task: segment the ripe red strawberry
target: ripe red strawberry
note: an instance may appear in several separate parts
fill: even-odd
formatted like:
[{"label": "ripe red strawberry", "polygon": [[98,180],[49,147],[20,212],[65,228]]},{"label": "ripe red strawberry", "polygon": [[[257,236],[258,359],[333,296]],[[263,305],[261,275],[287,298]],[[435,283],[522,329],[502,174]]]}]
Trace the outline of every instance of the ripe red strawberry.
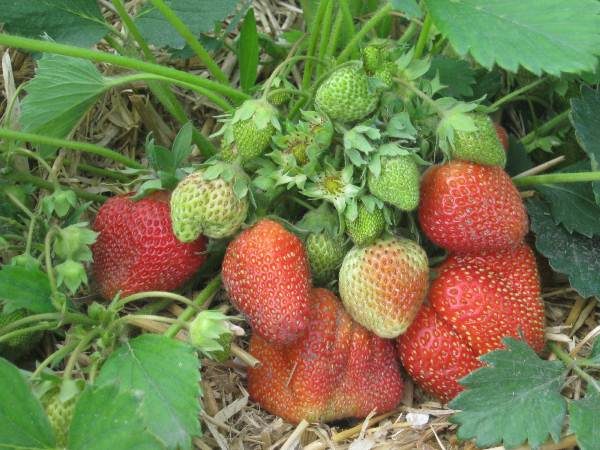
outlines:
[{"label": "ripe red strawberry", "polygon": [[121,297],[138,292],[155,290],[170,291],[178,288],[196,273],[205,260],[205,238],[201,237],[191,243],[181,243],[172,232],[169,204],[169,194],[165,192],[158,192],[138,201],[133,201],[130,197],[120,196],[111,198],[100,208],[93,227],[99,234],[96,242],[92,247],[94,277],[104,298],[111,299],[120,291]]},{"label": "ripe red strawberry", "polygon": [[472,255],[452,256],[440,266],[440,276],[432,282],[429,294],[430,306],[424,307],[406,332],[398,341],[398,352],[405,369],[423,389],[444,401],[448,401],[463,389],[456,381],[481,365],[476,358],[490,351],[503,347],[502,338],[509,336],[524,339],[535,351],[540,352],[544,346],[544,308],[540,296],[540,287],[535,258],[532,251],[525,243],[516,248],[477,256]]},{"label": "ripe red strawberry", "polygon": [[310,301],[310,268],[306,252],[300,239],[273,220],[263,219],[252,227],[242,232],[227,248],[222,267],[222,275],[223,283],[233,303],[247,318],[254,331],[268,341],[279,344],[288,344],[294,341],[303,333],[307,326]]},{"label": "ripe red strawberry", "polygon": [[396,408],[401,399],[403,384],[395,356],[392,342],[379,338],[354,322],[344,310],[339,300],[328,290],[318,288],[313,290],[308,332],[301,338],[289,347],[281,347],[268,343],[258,335],[253,335],[250,344],[250,352],[261,361],[261,365],[248,371],[248,389],[251,397],[267,411],[295,424],[303,419],[310,421],[328,421],[351,417],[363,418],[376,408],[378,414]]},{"label": "ripe red strawberry", "polygon": [[509,147],[509,139],[508,134],[505,128],[501,125],[497,123],[494,123],[497,135],[505,151],[508,151]]},{"label": "ripe red strawberry", "polygon": [[475,253],[499,250],[508,247],[514,247],[522,241],[528,226],[527,216],[518,191],[507,174],[498,166],[486,166],[464,161],[452,161],[446,164],[434,166],[425,172],[421,185],[421,201],[418,213],[422,230],[434,243],[452,252],[461,253]]}]

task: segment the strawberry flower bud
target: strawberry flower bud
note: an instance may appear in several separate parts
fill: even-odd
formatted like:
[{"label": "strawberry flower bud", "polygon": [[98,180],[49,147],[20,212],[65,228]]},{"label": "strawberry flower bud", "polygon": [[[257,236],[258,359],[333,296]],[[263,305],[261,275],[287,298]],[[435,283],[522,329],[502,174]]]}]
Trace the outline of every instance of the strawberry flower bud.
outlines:
[{"label": "strawberry flower bud", "polygon": [[85,269],[82,263],[74,261],[71,259],[67,259],[66,261],[54,267],[57,274],[57,283],[60,288],[64,283],[71,293],[75,293],[82,284],[87,284],[88,281]]},{"label": "strawberry flower bud", "polygon": [[200,351],[210,358],[217,359],[215,356],[223,356],[218,353],[225,351],[228,353],[233,334],[227,316],[219,311],[207,310],[199,313],[190,325],[190,342]]}]

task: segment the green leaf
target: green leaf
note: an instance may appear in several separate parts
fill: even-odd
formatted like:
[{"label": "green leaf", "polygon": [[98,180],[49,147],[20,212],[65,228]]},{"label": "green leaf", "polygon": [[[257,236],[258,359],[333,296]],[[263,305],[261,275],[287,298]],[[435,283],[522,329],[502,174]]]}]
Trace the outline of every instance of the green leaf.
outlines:
[{"label": "green leaf", "polygon": [[238,56],[240,68],[240,85],[245,92],[249,92],[254,85],[256,80],[259,57],[259,49],[257,28],[254,14],[254,10],[250,8],[247,13],[241,27],[239,39],[239,47]]},{"label": "green leaf", "polygon": [[191,449],[191,437],[201,434],[198,420],[200,409],[199,398],[200,394],[199,385],[200,376],[199,369],[199,361],[192,346],[158,335],[146,334],[129,341],[116,350],[105,362],[98,378],[99,385],[118,382],[121,391],[139,391],[144,393],[140,412],[149,430],[169,448]]},{"label": "green leaf", "polygon": [[174,172],[176,169],[175,154],[166,148],[158,145],[152,145],[147,148],[146,154],[150,165],[155,171],[161,171]]},{"label": "green leaf", "polygon": [[491,70],[494,64],[516,73],[520,65],[537,75],[543,71],[558,76],[562,72],[576,73],[594,70],[600,50],[600,3],[596,0],[452,0],[424,0],[438,30],[446,36],[459,54],[464,55],[468,52],[483,66]]},{"label": "green leaf", "polygon": [[54,436],[46,415],[39,402],[33,395],[19,369],[3,358],[0,358],[0,448],[23,449],[34,449],[55,448]]},{"label": "green leaf", "polygon": [[89,47],[98,42],[107,33],[109,28],[102,15],[97,0],[44,0],[28,1],[0,0],[0,22],[4,22],[4,31],[32,38],[38,38],[47,35],[57,42],[85,47]]},{"label": "green leaf", "polygon": [[532,168],[533,167],[533,163],[526,149],[520,141],[509,135],[509,148],[507,152],[507,161],[505,170],[510,176],[514,176]]},{"label": "green leaf", "polygon": [[[575,130],[576,137],[580,145],[590,158],[592,170],[596,171],[600,169],[600,90],[594,90],[588,87],[584,86],[580,98],[571,98],[571,111],[570,118]],[[600,182],[592,182],[596,202],[600,205]]]},{"label": "green leaf", "polygon": [[[563,225],[570,232],[575,231],[589,237],[596,235],[600,235],[600,207],[595,201],[591,183],[569,183],[567,184],[552,184],[536,186],[536,189],[542,193],[545,200],[549,202],[553,216],[556,222]],[[573,173],[590,170],[589,161],[584,161],[563,169],[557,172]]]},{"label": "green leaf", "polygon": [[175,139],[172,146],[172,150],[174,157],[174,163],[176,168],[181,167],[182,163],[188,158],[192,151],[192,144],[193,124],[189,122],[182,126]]},{"label": "green leaf", "polygon": [[570,402],[569,406],[570,422],[570,428],[576,435],[578,444],[581,450],[597,450],[600,439],[600,395],[591,389],[588,394],[582,399]]},{"label": "green leaf", "polygon": [[476,439],[476,444],[482,448],[503,443],[506,448],[517,447],[526,441],[534,448],[545,442],[549,433],[555,441],[559,438],[566,411],[566,402],[560,393],[567,372],[562,362],[542,360],[525,342],[509,338],[504,338],[506,349],[494,351],[482,356],[481,360],[489,365],[475,371],[459,381],[466,389],[450,403],[450,407],[461,411],[453,416],[451,421],[459,424],[458,437],[462,439]]},{"label": "green leaf", "polygon": [[421,18],[423,14],[416,1],[417,0],[391,0],[391,3],[394,10],[399,11],[405,14],[410,19],[417,18]]},{"label": "green leaf", "polygon": [[163,450],[164,448],[145,426],[139,410],[142,399],[139,391],[127,391],[114,385],[108,385],[100,387],[88,387],[83,393],[76,405],[68,436],[68,450],[95,450],[118,449],[154,450]]},{"label": "green leaf", "polygon": [[[204,32],[212,31],[216,23],[220,22],[234,11],[240,0],[166,0],[165,2],[196,36]],[[185,45],[185,41],[156,8],[149,4],[143,8],[135,19],[135,22],[143,36],[148,42],[158,47],[170,47],[176,49],[182,49]]]},{"label": "green leaf", "polygon": [[42,313],[53,312],[54,308],[50,300],[51,292],[50,285],[46,273],[34,267],[12,266],[4,265],[0,271],[0,300],[4,300],[4,312],[10,312],[22,308],[24,308],[34,313]]},{"label": "green leaf", "polygon": [[600,257],[600,237],[589,238],[577,233],[570,234],[565,228],[555,223],[550,212],[549,206],[542,200],[534,198],[527,201],[527,207],[531,222],[531,227],[536,235],[536,249],[549,259],[550,266],[555,270],[567,275],[571,285],[582,297],[588,297],[600,294]]},{"label": "green leaf", "polygon": [[64,138],[69,134],[104,91],[110,87],[91,61],[54,54],[45,54],[38,62],[37,74],[26,86],[27,95],[22,104],[21,124],[25,132],[37,133],[53,137]]},{"label": "green leaf", "polygon": [[475,73],[468,63],[464,60],[460,60],[443,56],[437,56],[432,59],[430,68],[425,76],[432,80],[438,73],[440,83],[445,86],[439,93],[443,96],[447,96],[460,98],[473,97],[473,86],[475,83]]}]

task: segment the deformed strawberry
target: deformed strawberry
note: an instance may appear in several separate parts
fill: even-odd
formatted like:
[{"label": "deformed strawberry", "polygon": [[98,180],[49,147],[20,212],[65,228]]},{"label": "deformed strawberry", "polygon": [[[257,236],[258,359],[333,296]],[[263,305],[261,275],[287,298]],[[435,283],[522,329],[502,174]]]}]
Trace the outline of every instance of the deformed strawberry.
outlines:
[{"label": "deformed strawberry", "polygon": [[310,421],[328,421],[351,417],[362,418],[374,410],[383,413],[396,407],[401,399],[403,384],[394,352],[393,344],[372,334],[352,320],[334,294],[327,290],[318,288],[313,290],[308,332],[290,347],[283,347],[270,344],[256,334],[251,337],[250,352],[262,362],[259,366],[248,370],[248,388],[251,398],[268,411],[295,424],[303,419]]},{"label": "deformed strawberry", "polygon": [[262,219],[257,224],[241,233],[229,245],[226,251],[222,267],[223,284],[235,306],[246,315],[249,322],[255,332],[270,342],[281,344],[288,344],[296,340],[305,330],[307,325],[310,301],[310,269],[307,255],[301,240],[278,223],[269,219]]},{"label": "deformed strawberry", "polygon": [[139,292],[156,290],[171,291],[178,288],[195,274],[204,262],[205,238],[201,236],[190,243],[181,243],[172,232],[169,203],[169,195],[165,192],[158,192],[138,201],[133,201],[129,196],[120,196],[111,198],[100,208],[93,227],[99,234],[97,240],[92,246],[93,260],[93,272],[101,295],[107,299],[111,299],[119,292],[124,296]]},{"label": "deformed strawberry", "polygon": [[424,307],[407,331],[398,341],[398,349],[401,360],[408,373],[427,391],[444,401],[450,400],[462,389],[456,381],[481,365],[476,357],[503,347],[502,339],[507,336],[524,339],[535,351],[540,352],[544,346],[544,308],[541,300],[539,280],[534,253],[525,243],[516,248],[478,255],[452,256],[440,266],[438,278],[433,281],[429,294],[430,306]]}]

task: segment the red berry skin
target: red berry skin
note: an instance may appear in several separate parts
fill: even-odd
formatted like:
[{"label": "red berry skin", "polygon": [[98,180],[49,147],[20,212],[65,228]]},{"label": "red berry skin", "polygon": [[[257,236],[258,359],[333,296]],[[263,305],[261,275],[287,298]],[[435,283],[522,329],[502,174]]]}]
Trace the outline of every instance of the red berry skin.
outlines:
[{"label": "red berry skin", "polygon": [[476,253],[500,250],[504,248],[517,246],[523,239],[528,227],[527,215],[518,191],[507,174],[498,166],[486,166],[464,161],[452,161],[446,164],[433,166],[424,173],[421,185],[421,201],[418,213],[420,225],[423,231],[432,242],[454,253]]},{"label": "red berry skin", "polygon": [[92,270],[101,295],[110,301],[120,290],[121,297],[144,291],[174,291],[191,278],[199,269],[205,260],[205,238],[201,237],[190,243],[181,243],[172,232],[169,203],[169,194],[165,192],[158,192],[136,202],[127,196],[113,197],[102,205],[94,222],[93,229],[99,233],[97,240],[92,246],[93,260]]},{"label": "red berry skin", "polygon": [[222,276],[223,284],[232,302],[247,318],[254,331],[269,342],[284,345],[292,343],[307,329],[311,291],[310,268],[306,252],[300,239],[274,220],[264,219],[252,227],[244,231],[230,243],[226,251],[222,267]]},{"label": "red berry skin", "polygon": [[316,288],[312,292],[308,332],[290,346],[285,347],[271,344],[255,334],[251,337],[250,352],[262,362],[260,366],[248,369],[248,388],[251,398],[268,411],[293,424],[303,420],[325,422],[349,417],[365,418],[374,408],[379,414],[394,409],[401,400],[403,385],[392,341],[382,339],[371,333],[351,319],[336,296],[326,289]]},{"label": "red berry skin", "polygon": [[481,365],[476,358],[490,351],[503,348],[502,339],[508,336],[519,339],[523,338],[538,353],[544,348],[544,307],[540,295],[540,284],[534,253],[525,243],[514,249],[508,249],[488,254],[452,256],[439,267],[439,276],[432,283],[429,293],[430,306],[422,309],[405,334],[398,339],[399,356],[407,372],[427,391],[445,402],[450,400],[463,389],[456,381]]},{"label": "red berry skin", "polygon": [[508,134],[505,128],[501,125],[497,123],[494,123],[495,128],[499,139],[505,151],[508,151],[509,147],[509,139]]}]

